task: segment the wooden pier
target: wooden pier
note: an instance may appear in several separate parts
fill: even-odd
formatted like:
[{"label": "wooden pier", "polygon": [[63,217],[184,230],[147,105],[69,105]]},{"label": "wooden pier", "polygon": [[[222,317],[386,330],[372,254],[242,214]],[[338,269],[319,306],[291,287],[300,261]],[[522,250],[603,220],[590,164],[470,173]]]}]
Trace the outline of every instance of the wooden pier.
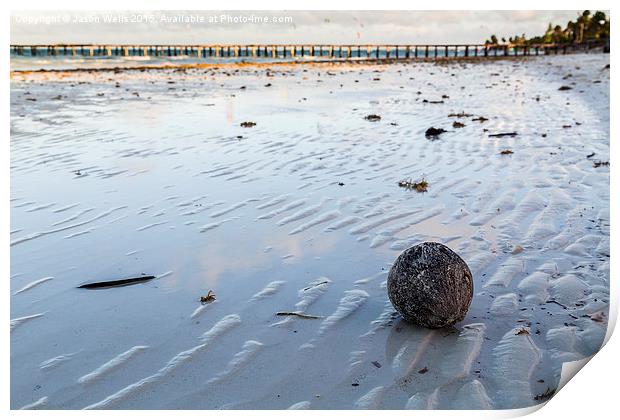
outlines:
[{"label": "wooden pier", "polygon": [[474,44],[390,45],[386,44],[360,45],[341,44],[337,45],[309,44],[290,45],[286,44],[256,45],[133,45],[124,44],[118,45],[96,44],[10,45],[11,56],[75,56],[98,57],[134,57],[139,56],[152,57],[234,58],[249,61],[256,59],[291,59],[314,58],[335,60],[358,59],[383,59],[396,60],[400,59],[437,58],[501,57],[516,56],[533,56],[555,54],[564,54],[589,50],[608,45],[605,40],[576,44],[547,44],[527,45],[505,44]]}]

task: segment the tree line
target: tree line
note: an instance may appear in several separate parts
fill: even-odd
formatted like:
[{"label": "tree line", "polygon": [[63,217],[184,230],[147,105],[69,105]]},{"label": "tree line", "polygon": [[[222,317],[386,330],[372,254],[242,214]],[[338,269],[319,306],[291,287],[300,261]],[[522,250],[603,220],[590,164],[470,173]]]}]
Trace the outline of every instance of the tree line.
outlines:
[{"label": "tree line", "polygon": [[553,25],[550,22],[544,35],[527,38],[525,34],[512,36],[507,39],[503,36],[500,41],[495,34],[485,41],[485,44],[490,44],[495,45],[499,44],[526,45],[549,43],[562,44],[583,43],[581,42],[604,40],[609,39],[610,35],[610,19],[603,11],[597,11],[593,14],[588,9],[579,15],[575,21],[569,20],[564,28],[560,25]]}]

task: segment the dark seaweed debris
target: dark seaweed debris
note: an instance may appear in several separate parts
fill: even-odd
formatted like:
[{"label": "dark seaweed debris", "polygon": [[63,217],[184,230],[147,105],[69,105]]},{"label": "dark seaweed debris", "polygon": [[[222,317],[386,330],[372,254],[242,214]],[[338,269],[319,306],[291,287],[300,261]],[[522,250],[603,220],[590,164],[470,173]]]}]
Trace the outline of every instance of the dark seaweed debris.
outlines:
[{"label": "dark seaweed debris", "polygon": [[141,277],[115,280],[98,282],[89,283],[78,286],[78,288],[93,289],[111,288],[116,287],[120,287],[147,282],[155,278],[155,276],[143,276]]},{"label": "dark seaweed debris", "polygon": [[200,298],[200,302],[203,304],[209,303],[215,300],[216,300],[215,294],[210,289],[206,296],[201,296]]},{"label": "dark seaweed debris", "polygon": [[295,316],[299,317],[303,319],[319,319],[323,318],[321,316],[317,316],[305,314],[301,312],[293,311],[281,311],[276,313],[277,316]]},{"label": "dark seaweed debris", "polygon": [[503,133],[489,134],[489,137],[501,138],[504,137],[513,137],[518,135],[518,133],[516,132],[505,132],[507,133]]},{"label": "dark seaweed debris", "polygon": [[441,128],[429,127],[425,132],[425,136],[428,138],[436,138],[443,133],[444,133],[447,131]]},{"label": "dark seaweed debris", "polygon": [[256,123],[254,122],[248,121],[240,123],[242,124],[239,125],[244,128],[248,128],[256,126]]},{"label": "dark seaweed debris", "polygon": [[499,153],[502,155],[507,155],[515,153],[512,150],[506,149],[507,150],[503,150]]},{"label": "dark seaweed debris", "polygon": [[465,113],[464,111],[462,112],[456,113],[452,113],[447,116],[451,118],[453,117],[460,118],[467,118],[473,116],[473,114]]},{"label": "dark seaweed debris", "polygon": [[530,334],[529,330],[524,327],[522,327],[514,334],[517,335],[528,335]]},{"label": "dark seaweed debris", "polygon": [[452,125],[454,129],[455,128],[461,128],[465,127],[465,124],[458,121],[454,121]]},{"label": "dark seaweed debris", "polygon": [[550,398],[555,394],[556,390],[556,389],[547,388],[543,393],[539,394],[534,397],[534,400],[541,401],[542,401],[546,400]]},{"label": "dark seaweed debris", "polygon": [[381,120],[381,116],[374,114],[370,114],[365,117],[365,119],[372,122]]},{"label": "dark seaweed debris", "polygon": [[593,164],[594,168],[597,168],[601,166],[610,166],[609,161],[595,161]]},{"label": "dark seaweed debris", "polygon": [[564,86],[566,85],[562,86],[557,90],[562,91],[570,90],[573,88],[569,86]]},{"label": "dark seaweed debris", "polygon": [[402,180],[398,182],[399,187],[405,188],[410,190],[414,190],[418,192],[425,192],[427,191],[428,183],[425,179],[423,179],[419,182],[413,182],[413,181],[409,179],[410,180]]}]

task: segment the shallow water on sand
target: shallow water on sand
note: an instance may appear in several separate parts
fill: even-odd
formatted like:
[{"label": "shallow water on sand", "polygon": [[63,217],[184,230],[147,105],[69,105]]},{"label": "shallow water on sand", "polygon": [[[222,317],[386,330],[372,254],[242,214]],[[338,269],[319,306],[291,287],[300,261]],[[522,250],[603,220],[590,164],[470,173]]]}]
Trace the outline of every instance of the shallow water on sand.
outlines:
[{"label": "shallow water on sand", "polygon": [[[11,407],[16,408],[514,408],[538,404],[535,396],[557,386],[562,362],[586,357],[600,348],[607,326],[609,279],[609,168],[592,162],[609,160],[609,80],[607,55],[574,55],[479,63],[239,67],[113,72],[12,74],[11,91]],[[425,239],[445,243],[464,257],[475,276],[475,296],[466,319],[452,329],[431,331],[403,323],[387,300],[385,281],[392,261],[404,249]],[[139,276],[143,273],[158,277],[149,283],[102,290],[76,289],[82,283]],[[428,193],[400,189],[397,181],[427,179]],[[423,135],[431,125],[449,130],[433,141]],[[319,319],[275,315],[280,311],[302,311]],[[213,289],[216,301],[202,306],[199,299]],[[515,131],[516,137],[490,138],[489,134]],[[381,121],[365,121],[368,114],[380,114]],[[245,120],[257,123],[253,128],[240,127]],[[448,116],[465,111],[471,116]],[[454,120],[466,125],[453,129]]]}]

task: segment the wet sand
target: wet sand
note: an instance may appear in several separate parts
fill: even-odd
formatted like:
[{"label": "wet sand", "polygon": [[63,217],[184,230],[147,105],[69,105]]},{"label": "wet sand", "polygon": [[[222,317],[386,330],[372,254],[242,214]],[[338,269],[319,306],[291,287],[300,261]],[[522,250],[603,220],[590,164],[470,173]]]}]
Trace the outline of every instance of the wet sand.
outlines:
[{"label": "wet sand", "polygon": [[[312,408],[518,408],[544,402],[538,396],[557,386],[563,362],[590,356],[599,349],[606,331],[609,296],[609,166],[594,164],[609,161],[609,55],[591,54],[475,62],[235,66],[178,69],[13,73],[11,83],[11,403],[13,409]],[[424,240],[443,242],[464,257],[474,276],[474,299],[466,319],[450,329],[428,330],[404,323],[387,300],[386,279],[390,265],[402,249]],[[99,290],[77,289],[84,283],[154,275],[147,283]],[[398,186],[405,179],[428,181],[428,192],[421,193]],[[424,136],[429,126],[448,130],[434,139]],[[217,299],[204,305],[200,301],[211,289]],[[313,316],[280,315],[276,312],[296,312]],[[382,118],[376,122],[364,118],[372,113]],[[515,136],[489,137],[513,131]]]}]

